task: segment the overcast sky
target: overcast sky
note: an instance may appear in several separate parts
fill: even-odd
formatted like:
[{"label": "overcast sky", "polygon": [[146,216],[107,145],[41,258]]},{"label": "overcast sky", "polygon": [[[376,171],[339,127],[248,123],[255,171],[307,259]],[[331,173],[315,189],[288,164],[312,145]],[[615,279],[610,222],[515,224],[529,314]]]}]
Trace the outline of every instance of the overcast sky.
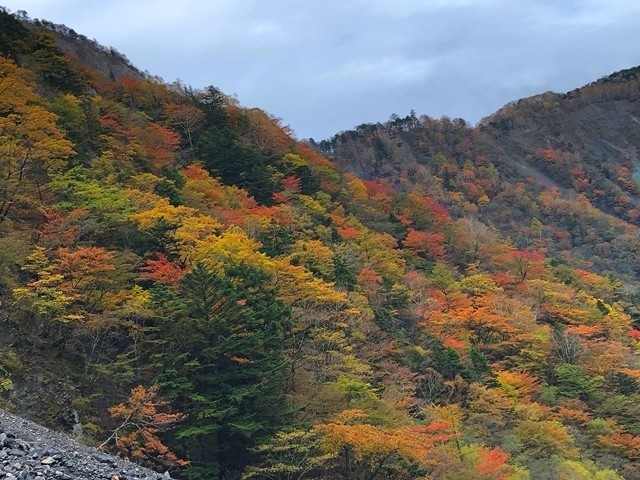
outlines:
[{"label": "overcast sky", "polygon": [[169,82],[179,79],[197,89],[212,84],[228,94],[236,95],[243,106],[262,108],[292,127],[299,138],[323,139],[359,124],[387,120],[393,112],[403,116],[414,108],[419,115],[462,117],[473,124],[509,101],[550,90],[565,92],[610,73],[640,64],[640,0],[164,0],[0,0],[10,11],[26,10],[30,17],[61,23],[126,55],[134,65]]}]

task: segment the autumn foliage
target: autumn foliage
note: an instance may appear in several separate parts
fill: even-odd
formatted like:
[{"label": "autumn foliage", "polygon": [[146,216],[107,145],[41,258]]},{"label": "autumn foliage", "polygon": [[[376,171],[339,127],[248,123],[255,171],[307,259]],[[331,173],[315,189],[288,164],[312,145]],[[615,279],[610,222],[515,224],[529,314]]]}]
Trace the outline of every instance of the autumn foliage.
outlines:
[{"label": "autumn foliage", "polygon": [[[638,74],[635,70],[562,97],[548,94],[510,106],[473,128],[461,119],[393,116],[388,122],[361,126],[319,143],[298,141],[282,121],[257,108],[247,108],[213,86],[195,89],[127,69],[127,76],[93,68],[63,54],[52,35],[74,36],[68,28],[41,22],[20,30],[16,18],[0,9],[0,392],[16,410],[31,411],[34,391],[50,424],[71,408],[78,412],[87,439],[123,456],[189,479],[522,480],[529,478],[639,478],[640,405],[638,252],[637,191],[633,167],[619,151],[596,161],[571,126],[574,113],[618,97],[636,118]],[[78,396],[72,399],[50,393],[52,377]],[[600,122],[600,133],[614,146],[617,141]],[[116,54],[107,50],[108,61],[121,62]]]},{"label": "autumn foliage", "polygon": [[128,458],[149,465],[160,465],[168,467],[183,467],[187,465],[186,461],[180,459],[163,444],[158,435],[170,429],[186,418],[184,414],[166,411],[169,403],[159,397],[157,387],[146,388],[139,386],[132,390],[130,395],[126,402],[109,408],[110,415],[117,420],[123,420],[120,425],[102,446],[113,440],[119,453]]}]

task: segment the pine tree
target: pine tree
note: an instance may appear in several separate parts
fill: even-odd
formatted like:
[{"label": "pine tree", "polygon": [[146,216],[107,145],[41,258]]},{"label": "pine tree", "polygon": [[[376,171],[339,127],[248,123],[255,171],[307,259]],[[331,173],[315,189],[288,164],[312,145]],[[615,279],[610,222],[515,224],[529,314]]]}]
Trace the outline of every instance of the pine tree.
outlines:
[{"label": "pine tree", "polygon": [[251,448],[265,440],[284,423],[286,412],[282,393],[287,362],[283,349],[290,326],[288,307],[276,298],[276,292],[268,286],[270,278],[264,271],[248,265],[227,266],[224,273],[215,272],[198,263],[182,280],[179,295],[183,302],[183,308],[173,308],[174,316],[159,321],[158,334],[163,340],[163,353],[157,356],[157,365],[162,369],[157,380],[173,406],[188,415],[188,419],[176,432],[191,463],[189,478],[235,478],[252,459]]}]

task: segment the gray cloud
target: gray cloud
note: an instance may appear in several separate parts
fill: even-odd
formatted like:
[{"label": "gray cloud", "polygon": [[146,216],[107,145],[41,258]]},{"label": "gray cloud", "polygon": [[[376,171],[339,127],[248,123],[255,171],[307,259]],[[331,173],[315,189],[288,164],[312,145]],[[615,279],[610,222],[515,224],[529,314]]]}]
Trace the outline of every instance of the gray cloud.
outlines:
[{"label": "gray cloud", "polygon": [[182,0],[119,0],[107,2],[71,0],[4,1],[11,10],[26,9],[31,16],[62,23],[127,55],[135,65],[169,81],[179,78],[197,88],[212,84],[231,94],[236,94],[243,105],[261,107],[291,125],[299,136],[321,139],[364,122],[384,121],[391,113],[406,114],[411,109],[436,117],[447,115],[475,122],[509,101],[550,90],[567,91],[614,71],[640,64],[640,53],[636,41],[640,23],[640,2],[616,0],[308,0],[304,2],[293,0]]}]

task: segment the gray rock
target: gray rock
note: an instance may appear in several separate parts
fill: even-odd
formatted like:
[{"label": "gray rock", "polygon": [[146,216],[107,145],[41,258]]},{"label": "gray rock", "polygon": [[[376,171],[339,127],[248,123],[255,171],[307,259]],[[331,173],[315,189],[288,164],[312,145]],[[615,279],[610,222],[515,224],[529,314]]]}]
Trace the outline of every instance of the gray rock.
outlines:
[{"label": "gray rock", "polygon": [[113,456],[79,444],[68,437],[14,416],[0,409],[0,480],[161,480],[172,479],[168,472],[163,475],[141,467]]},{"label": "gray rock", "polygon": [[94,459],[101,463],[109,463],[109,464],[113,463],[114,459],[112,456],[106,455],[99,453],[95,453],[91,455]]}]

